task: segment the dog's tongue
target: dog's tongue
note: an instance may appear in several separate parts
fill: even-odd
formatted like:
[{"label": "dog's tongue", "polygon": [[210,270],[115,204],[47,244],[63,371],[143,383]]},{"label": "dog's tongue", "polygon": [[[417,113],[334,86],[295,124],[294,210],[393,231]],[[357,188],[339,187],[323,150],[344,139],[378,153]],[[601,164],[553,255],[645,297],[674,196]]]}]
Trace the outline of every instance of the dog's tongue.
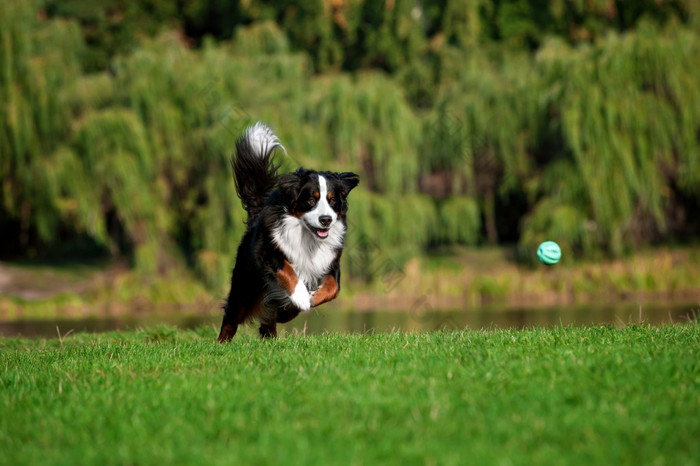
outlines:
[{"label": "dog's tongue", "polygon": [[318,229],[317,232],[318,236],[324,238],[328,236],[328,230],[326,229]]}]

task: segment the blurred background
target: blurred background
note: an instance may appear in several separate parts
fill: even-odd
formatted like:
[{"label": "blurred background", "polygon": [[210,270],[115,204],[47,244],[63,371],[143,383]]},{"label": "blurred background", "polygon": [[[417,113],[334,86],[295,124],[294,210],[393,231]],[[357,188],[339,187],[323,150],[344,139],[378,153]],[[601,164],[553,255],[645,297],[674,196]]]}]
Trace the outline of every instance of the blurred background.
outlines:
[{"label": "blurred background", "polygon": [[[700,301],[700,4],[694,0],[318,0],[305,2],[197,0],[1,0],[0,17],[0,332],[55,332],[56,321],[67,327],[99,329],[166,321],[217,325],[245,218],[231,178],[230,160],[236,139],[247,125],[260,120],[272,125],[288,151],[283,167],[359,172],[362,184],[350,195],[349,234],[343,261],[342,297],[293,324],[305,331],[429,328],[673,320],[695,318]],[[548,268],[535,262],[538,243],[555,240],[564,250],[561,264]]]}]

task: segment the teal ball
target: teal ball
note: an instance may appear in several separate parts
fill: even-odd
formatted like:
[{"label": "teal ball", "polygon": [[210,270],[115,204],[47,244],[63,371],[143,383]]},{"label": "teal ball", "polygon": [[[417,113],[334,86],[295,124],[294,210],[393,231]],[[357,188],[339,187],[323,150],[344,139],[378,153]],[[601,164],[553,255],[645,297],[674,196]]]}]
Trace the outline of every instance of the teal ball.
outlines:
[{"label": "teal ball", "polygon": [[537,252],[538,259],[545,265],[553,265],[559,262],[561,255],[561,249],[558,244],[552,241],[545,241],[539,245]]}]

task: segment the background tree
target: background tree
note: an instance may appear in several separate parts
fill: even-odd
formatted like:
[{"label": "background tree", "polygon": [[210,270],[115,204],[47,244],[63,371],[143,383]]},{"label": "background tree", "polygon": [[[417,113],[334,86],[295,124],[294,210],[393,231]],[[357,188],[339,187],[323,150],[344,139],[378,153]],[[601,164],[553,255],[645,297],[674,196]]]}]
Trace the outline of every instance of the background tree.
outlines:
[{"label": "background tree", "polygon": [[[225,284],[245,218],[231,182],[229,161],[236,138],[247,124],[261,119],[273,125],[293,158],[283,158],[286,169],[303,166],[360,172],[363,187],[355,192],[349,219],[354,233],[398,268],[409,258],[453,245],[515,244],[529,252],[543,239],[555,239],[578,257],[618,256],[652,244],[696,240],[700,231],[700,114],[700,32],[697,1],[555,1],[465,0],[364,2],[336,0],[299,5],[289,1],[239,2],[196,0],[169,2],[47,0],[34,3],[6,0],[0,5],[0,257],[34,257],[64,248],[128,259],[139,271],[164,273],[183,263],[214,289]],[[345,259],[352,275],[374,278],[384,272],[367,269],[366,261]]]}]

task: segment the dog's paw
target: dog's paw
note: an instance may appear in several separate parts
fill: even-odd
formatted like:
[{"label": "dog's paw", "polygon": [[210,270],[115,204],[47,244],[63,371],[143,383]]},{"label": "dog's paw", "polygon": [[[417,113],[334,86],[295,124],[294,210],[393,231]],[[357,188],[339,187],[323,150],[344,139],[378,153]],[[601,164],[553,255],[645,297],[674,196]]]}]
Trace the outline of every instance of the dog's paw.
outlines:
[{"label": "dog's paw", "polygon": [[293,293],[290,297],[291,302],[297,307],[303,311],[308,311],[311,307],[311,295],[302,281],[300,280],[297,284]]}]

